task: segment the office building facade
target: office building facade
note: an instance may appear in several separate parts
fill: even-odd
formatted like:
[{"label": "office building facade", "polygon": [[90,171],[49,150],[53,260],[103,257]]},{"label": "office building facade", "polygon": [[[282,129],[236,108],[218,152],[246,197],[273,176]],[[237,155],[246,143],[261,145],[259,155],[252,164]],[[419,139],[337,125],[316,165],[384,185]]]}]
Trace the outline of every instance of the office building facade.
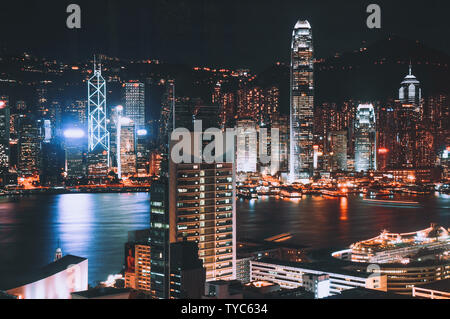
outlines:
[{"label": "office building facade", "polygon": [[235,279],[236,245],[235,168],[233,163],[199,164],[177,164],[171,163],[170,172],[170,242],[191,241],[197,242],[199,249],[199,256],[206,270],[206,280]]},{"label": "office building facade", "polygon": [[377,141],[376,136],[376,117],[374,108],[372,104],[360,104],[357,110],[355,124],[355,170],[358,172],[366,172],[370,170],[376,170]]},{"label": "office building facade", "polygon": [[239,120],[237,123],[237,150],[236,154],[237,172],[252,173],[257,172],[258,156],[258,142],[257,123],[252,120],[249,119],[245,120]]},{"label": "office building facade", "polygon": [[126,117],[130,118],[134,122],[136,126],[136,130],[145,128],[145,85],[137,81],[132,81],[123,84],[124,94],[124,99],[125,105],[124,105]]},{"label": "office building facade", "polygon": [[7,99],[0,97],[0,173],[8,172],[10,163],[10,110]]}]

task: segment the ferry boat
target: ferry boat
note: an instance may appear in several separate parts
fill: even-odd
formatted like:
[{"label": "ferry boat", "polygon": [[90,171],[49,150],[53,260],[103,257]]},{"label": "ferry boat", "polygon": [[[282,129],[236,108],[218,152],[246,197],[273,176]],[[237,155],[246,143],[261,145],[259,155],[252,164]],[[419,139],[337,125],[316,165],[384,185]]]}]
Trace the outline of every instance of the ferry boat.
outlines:
[{"label": "ferry boat", "polygon": [[301,190],[292,188],[284,188],[280,190],[279,196],[282,198],[289,198],[293,199],[302,198],[303,195]]},{"label": "ferry boat", "polygon": [[237,195],[239,198],[248,199],[256,199],[258,198],[258,194],[255,188],[247,187],[239,187],[237,191]]},{"label": "ferry boat", "polygon": [[419,205],[420,203],[415,201],[399,200],[392,200],[376,199],[364,198],[363,200],[370,203],[382,205],[391,205],[408,206],[412,206]]},{"label": "ferry boat", "polygon": [[270,190],[271,189],[267,186],[261,186],[257,188],[257,192],[258,196],[269,196],[271,195]]},{"label": "ferry boat", "polygon": [[322,195],[334,197],[347,197],[347,193],[341,191],[336,189],[325,189],[321,191]]},{"label": "ferry boat", "polygon": [[279,196],[281,189],[279,186],[271,186],[270,189],[270,196]]},{"label": "ferry boat", "polygon": [[277,243],[289,240],[290,239],[293,237],[291,233],[285,233],[277,235],[271,237],[264,240],[268,242],[273,242]]}]

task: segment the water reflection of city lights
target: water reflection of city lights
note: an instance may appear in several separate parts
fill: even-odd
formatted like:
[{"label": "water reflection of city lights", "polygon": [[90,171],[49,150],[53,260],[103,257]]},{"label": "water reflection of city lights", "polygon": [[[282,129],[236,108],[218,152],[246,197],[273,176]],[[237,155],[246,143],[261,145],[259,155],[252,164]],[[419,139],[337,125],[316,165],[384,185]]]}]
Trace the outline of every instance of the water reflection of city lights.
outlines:
[{"label": "water reflection of city lights", "polygon": [[349,220],[348,219],[348,198],[346,197],[341,197],[340,200],[340,220],[345,221]]},{"label": "water reflection of city lights", "polygon": [[92,209],[92,195],[86,194],[67,194],[59,196],[58,205],[58,232],[61,236],[61,244],[66,251],[74,254],[83,255],[83,248],[93,239],[92,226],[94,223],[94,213]]}]

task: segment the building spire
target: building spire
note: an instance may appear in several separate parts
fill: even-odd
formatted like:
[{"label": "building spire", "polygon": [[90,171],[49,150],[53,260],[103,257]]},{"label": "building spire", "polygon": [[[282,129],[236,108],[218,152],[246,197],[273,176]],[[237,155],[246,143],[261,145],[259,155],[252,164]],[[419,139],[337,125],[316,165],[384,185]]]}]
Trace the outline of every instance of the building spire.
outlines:
[{"label": "building spire", "polygon": [[94,74],[98,72],[101,76],[101,71],[102,67],[101,63],[101,59],[100,57],[100,62],[97,62],[97,59],[95,53],[94,56]]},{"label": "building spire", "polygon": [[410,58],[409,69],[409,75],[412,75],[412,63]]}]

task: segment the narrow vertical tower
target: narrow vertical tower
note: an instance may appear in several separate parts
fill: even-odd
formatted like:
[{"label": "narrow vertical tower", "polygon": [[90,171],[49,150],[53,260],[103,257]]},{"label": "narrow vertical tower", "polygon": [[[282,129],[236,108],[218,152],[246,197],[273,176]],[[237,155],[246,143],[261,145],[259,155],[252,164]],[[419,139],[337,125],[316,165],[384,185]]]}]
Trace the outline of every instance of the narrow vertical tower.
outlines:
[{"label": "narrow vertical tower", "polygon": [[106,82],[102,76],[101,69],[101,65],[98,65],[94,60],[94,73],[88,82],[88,149],[90,158],[92,159],[89,164],[89,176],[103,175],[107,175],[107,169],[110,165],[110,136],[107,127],[106,93]]},{"label": "narrow vertical tower", "polygon": [[376,118],[374,106],[371,104],[360,104],[358,107],[355,120],[355,168],[356,172],[366,172],[370,170],[376,170],[376,152],[377,148],[376,139]]},{"label": "narrow vertical tower", "polygon": [[291,84],[290,82],[291,98],[290,149],[290,159],[289,163],[290,177],[291,182],[304,178],[310,177],[313,169],[313,128],[314,106],[314,77],[313,42],[311,24],[307,21],[300,21],[299,19],[294,28],[292,37],[291,56]]},{"label": "narrow vertical tower", "polygon": [[62,259],[63,255],[62,253],[62,249],[60,247],[60,242],[58,239],[58,247],[55,252],[55,256],[54,260],[55,262],[61,259]]}]

